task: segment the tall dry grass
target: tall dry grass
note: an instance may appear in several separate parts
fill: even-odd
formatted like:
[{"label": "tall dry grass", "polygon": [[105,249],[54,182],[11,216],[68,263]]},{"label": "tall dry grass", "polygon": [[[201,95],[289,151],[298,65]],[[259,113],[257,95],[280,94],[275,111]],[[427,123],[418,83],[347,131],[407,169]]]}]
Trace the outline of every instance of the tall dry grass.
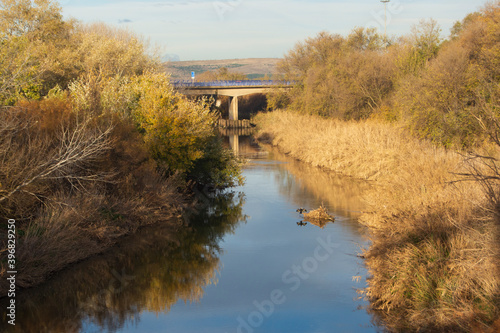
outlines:
[{"label": "tall dry grass", "polygon": [[287,154],[303,161],[353,177],[369,180],[374,185],[365,198],[371,211],[364,213],[360,220],[372,229],[372,244],[364,253],[371,277],[365,293],[385,325],[390,331],[470,331],[474,328],[487,328],[499,314],[499,225],[480,183],[462,181],[458,173],[468,173],[468,165],[459,153],[439,148],[409,136],[402,127],[373,120],[348,122],[280,111],[259,115],[254,120],[259,126],[258,137],[274,145]]}]

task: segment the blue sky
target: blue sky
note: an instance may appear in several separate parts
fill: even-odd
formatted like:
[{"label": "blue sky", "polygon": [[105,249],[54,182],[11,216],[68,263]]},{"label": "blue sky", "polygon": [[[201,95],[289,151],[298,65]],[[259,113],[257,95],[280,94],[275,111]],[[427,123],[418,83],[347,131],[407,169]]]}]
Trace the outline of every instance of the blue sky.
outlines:
[{"label": "blue sky", "polygon": [[[384,27],[384,5],[378,0],[210,0],[134,0],[60,0],[65,18],[72,17],[84,22],[92,22],[99,21],[129,29],[147,38],[153,43],[161,47],[162,53],[177,55],[182,60],[200,60],[271,57],[281,57],[298,42],[324,31],[346,35],[355,27],[377,26],[383,33]],[[480,0],[391,0],[387,6],[387,31],[389,35],[402,35],[409,32],[412,25],[417,24],[421,19],[434,18],[442,28],[444,37],[448,36],[450,28],[456,20],[460,20],[468,14],[481,8],[486,1]]]}]

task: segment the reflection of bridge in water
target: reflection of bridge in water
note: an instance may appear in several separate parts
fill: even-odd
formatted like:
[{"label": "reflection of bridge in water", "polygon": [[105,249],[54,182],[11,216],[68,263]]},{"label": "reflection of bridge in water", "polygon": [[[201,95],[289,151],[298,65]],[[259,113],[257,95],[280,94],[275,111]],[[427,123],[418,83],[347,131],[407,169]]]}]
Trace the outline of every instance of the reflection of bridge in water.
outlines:
[{"label": "reflection of bridge in water", "polygon": [[252,80],[232,80],[230,81],[218,81],[202,82],[180,81],[173,81],[172,84],[176,90],[185,95],[205,95],[226,96],[230,97],[229,118],[231,120],[238,120],[238,97],[248,95],[259,93],[266,93],[275,88],[281,88],[288,89],[292,87],[293,81]]},{"label": "reflection of bridge in water", "polygon": [[268,157],[268,152],[262,149],[255,140],[252,135],[252,129],[243,128],[239,129],[219,129],[219,133],[223,136],[226,146],[232,149],[235,155],[239,156],[246,159],[260,159]]}]

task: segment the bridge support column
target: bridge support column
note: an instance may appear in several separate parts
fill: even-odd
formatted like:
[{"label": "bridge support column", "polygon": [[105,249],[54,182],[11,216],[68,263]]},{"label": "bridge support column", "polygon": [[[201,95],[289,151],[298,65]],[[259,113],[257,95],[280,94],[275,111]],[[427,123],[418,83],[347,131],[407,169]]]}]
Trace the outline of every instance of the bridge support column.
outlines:
[{"label": "bridge support column", "polygon": [[229,140],[230,146],[234,152],[234,153],[238,153],[239,151],[239,135],[235,134],[237,135],[233,135],[229,136]]},{"label": "bridge support column", "polygon": [[238,120],[238,96],[233,96],[231,97],[230,98],[229,115],[229,119],[232,120]]}]

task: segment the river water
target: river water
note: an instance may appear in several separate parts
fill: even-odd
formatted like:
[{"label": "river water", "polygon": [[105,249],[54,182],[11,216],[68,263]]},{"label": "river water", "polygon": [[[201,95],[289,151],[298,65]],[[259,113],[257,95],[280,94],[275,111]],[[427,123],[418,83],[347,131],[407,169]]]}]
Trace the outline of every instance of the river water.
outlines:
[{"label": "river water", "polygon": [[[355,221],[363,207],[361,198],[367,184],[335,175],[290,159],[276,152],[262,150],[248,137],[231,136],[226,140],[247,162],[244,169],[245,185],[214,195],[200,190],[198,207],[183,217],[190,221],[190,228],[158,226],[143,229],[106,253],[71,267],[41,286],[18,293],[16,327],[5,324],[5,313],[0,326],[1,332],[227,332],[380,332],[367,310],[368,302],[359,297],[358,290],[366,286],[366,273],[362,259],[356,256],[367,246],[366,230]],[[334,222],[323,224],[304,221],[296,208],[316,209],[323,204],[335,218]],[[2,310],[7,305],[1,300]]]}]

